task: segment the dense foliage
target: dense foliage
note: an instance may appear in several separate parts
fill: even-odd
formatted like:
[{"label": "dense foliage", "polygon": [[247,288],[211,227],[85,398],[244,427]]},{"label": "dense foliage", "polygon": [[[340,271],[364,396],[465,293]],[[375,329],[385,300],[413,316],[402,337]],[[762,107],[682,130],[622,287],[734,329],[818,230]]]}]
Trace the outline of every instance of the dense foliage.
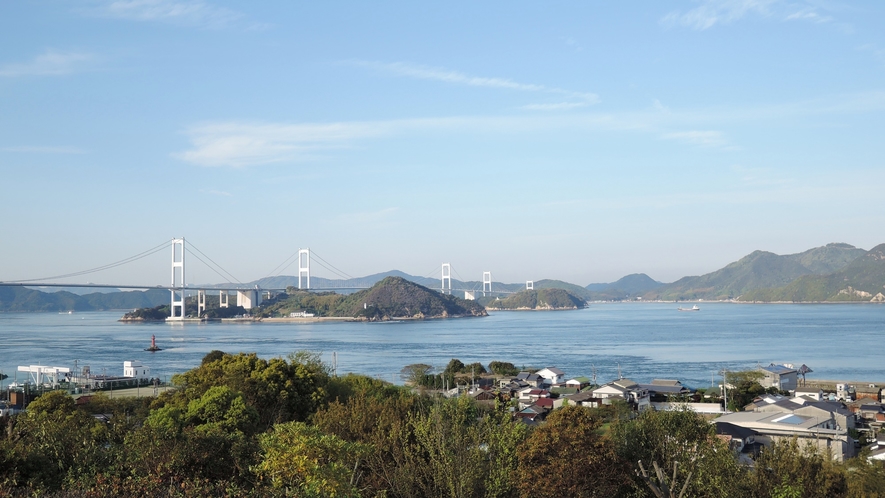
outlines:
[{"label": "dense foliage", "polygon": [[[535,428],[512,419],[505,405],[483,406],[466,397],[450,399],[423,395],[360,375],[333,376],[316,354],[302,353],[266,360],[251,354],[228,354],[213,350],[195,369],[175,378],[180,388],[155,398],[109,398],[98,394],[85,404],[77,404],[64,392],[51,392],[35,400],[22,415],[0,419],[0,496],[165,496],[434,497],[653,496],[653,488],[687,489],[686,496],[774,498],[788,496],[885,496],[885,467],[859,459],[842,465],[789,439],[778,443],[760,456],[755,467],[743,466],[713,433],[710,423],[691,411],[646,412],[636,417],[611,405],[597,409],[567,406],[552,412],[545,423]],[[666,469],[665,483],[637,473],[641,464]],[[471,367],[453,359],[449,366],[454,371]]]},{"label": "dense foliage", "polygon": [[486,314],[485,309],[477,303],[437,292],[399,277],[387,277],[368,289],[347,296],[328,292],[320,293],[313,293],[290,288],[287,292],[287,297],[263,308],[258,312],[260,316],[287,316],[292,312],[305,311],[323,317],[347,317],[364,318],[370,320],[385,320],[393,318],[418,318],[472,316],[482,316]]},{"label": "dense foliage", "polygon": [[523,309],[576,309],[585,307],[586,303],[583,298],[577,296],[565,290],[556,288],[546,288],[548,289],[529,290],[525,290],[509,296],[505,298],[490,302],[487,306],[491,309],[504,309],[508,310]]}]

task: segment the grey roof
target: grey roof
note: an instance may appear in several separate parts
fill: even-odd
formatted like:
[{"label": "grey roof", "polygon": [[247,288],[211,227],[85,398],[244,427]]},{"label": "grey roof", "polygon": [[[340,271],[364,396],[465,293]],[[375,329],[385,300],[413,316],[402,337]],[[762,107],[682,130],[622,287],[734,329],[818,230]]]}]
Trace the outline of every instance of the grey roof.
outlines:
[{"label": "grey roof", "polygon": [[650,385],[661,386],[681,386],[680,381],[671,379],[653,379]]},{"label": "grey roof", "polygon": [[647,384],[640,384],[639,386],[647,390],[652,393],[665,394],[670,395],[675,394],[690,393],[691,391],[687,388],[681,385],[669,385]]},{"label": "grey roof", "polygon": [[718,422],[714,420],[714,424],[716,429],[716,433],[722,435],[727,435],[745,440],[749,437],[758,435],[758,432],[752,429],[740,426],[727,422]]},{"label": "grey roof", "polygon": [[565,372],[555,367],[547,367],[546,370],[548,370],[553,373],[557,375],[565,375]]},{"label": "grey roof", "polygon": [[797,371],[784,365],[775,365],[773,363],[766,367],[759,367],[763,370],[774,374],[781,375],[792,373],[796,373]]}]

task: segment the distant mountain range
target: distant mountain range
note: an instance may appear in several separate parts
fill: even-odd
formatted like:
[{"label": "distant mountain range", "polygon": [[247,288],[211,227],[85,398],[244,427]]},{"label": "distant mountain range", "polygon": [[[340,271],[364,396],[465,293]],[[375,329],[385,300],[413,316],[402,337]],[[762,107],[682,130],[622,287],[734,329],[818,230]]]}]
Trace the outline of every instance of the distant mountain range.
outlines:
[{"label": "distant mountain range", "polygon": [[885,244],[878,246],[869,252],[850,245],[833,243],[797,254],[779,255],[764,251],[756,251],[721,269],[701,276],[686,277],[646,293],[643,297],[647,299],[674,300],[715,300],[736,299],[744,301],[830,301],[863,300],[864,294],[855,294],[851,297],[838,292],[849,287],[871,294],[864,300],[869,300],[879,292],[885,282],[885,261],[879,260],[875,255],[881,252]]},{"label": "distant mountain range", "polygon": [[[685,277],[668,284],[657,281],[642,273],[628,275],[615,282],[590,284],[585,287],[559,280],[534,280],[534,289],[562,289],[587,301],[652,300],[730,300],[768,302],[865,301],[885,301],[885,243],[868,251],[843,243],[832,243],[796,254],[780,255],[765,251],[756,251],[718,270],[704,275]],[[80,296],[66,290],[51,293],[20,287],[0,287],[0,311],[85,311],[152,307],[169,302],[169,291],[155,289],[144,291],[114,292],[93,292]],[[399,277],[432,289],[440,289],[440,279],[414,276],[396,270],[353,279],[339,280],[311,277],[311,290],[352,287],[351,292],[370,287],[387,277]],[[265,278],[244,284],[267,289],[284,289],[291,286],[297,287],[298,279],[292,275]],[[453,280],[453,288],[459,292],[465,290],[482,291],[482,282]],[[493,282],[493,291],[515,293],[525,289],[525,283],[508,284]]]}]

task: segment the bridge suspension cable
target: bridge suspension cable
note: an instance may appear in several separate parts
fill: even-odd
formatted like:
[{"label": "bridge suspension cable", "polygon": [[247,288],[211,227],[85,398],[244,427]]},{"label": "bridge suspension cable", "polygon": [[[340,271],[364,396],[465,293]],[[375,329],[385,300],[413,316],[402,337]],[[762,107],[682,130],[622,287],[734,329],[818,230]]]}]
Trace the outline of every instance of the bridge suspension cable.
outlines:
[{"label": "bridge suspension cable", "polygon": [[353,279],[354,277],[338,269],[332,264],[325,260],[314,251],[311,251],[310,255],[313,260],[328,270],[345,279]]},{"label": "bridge suspension cable", "polygon": [[80,276],[98,272],[127,264],[144,258],[167,248],[169,243],[168,240],[154,247],[143,252],[116,262],[104,265],[94,268],[66,274],[40,278],[10,281],[7,283],[31,282],[35,282],[58,279]]},{"label": "bridge suspension cable", "polygon": [[[300,248],[299,250],[295,252],[284,260],[279,265],[269,272],[268,276],[278,276],[290,266],[295,263],[300,252]],[[279,272],[276,271],[279,270]]]},{"label": "bridge suspension cable", "polygon": [[[188,247],[186,247],[187,252],[191,254],[221,277],[231,283],[231,279],[236,282],[242,284],[242,282],[221,266],[200,250],[194,245],[192,241],[188,240]],[[201,254],[219,269],[228,276],[223,275],[217,270],[207,263],[196,254],[190,250],[191,247]]]}]

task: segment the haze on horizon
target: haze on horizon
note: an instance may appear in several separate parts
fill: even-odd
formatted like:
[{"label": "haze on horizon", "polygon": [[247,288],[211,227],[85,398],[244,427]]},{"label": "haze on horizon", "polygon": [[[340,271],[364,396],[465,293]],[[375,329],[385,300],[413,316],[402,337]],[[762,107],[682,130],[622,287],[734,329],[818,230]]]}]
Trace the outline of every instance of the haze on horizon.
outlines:
[{"label": "haze on horizon", "polygon": [[[181,235],[243,282],[264,277],[300,247],[307,247],[354,278],[395,269],[423,277],[449,261],[463,280],[480,280],[484,270],[503,283],[550,278],[586,285],[641,272],[663,282],[714,271],[757,249],[788,255],[836,241],[867,249],[884,242],[885,56],[882,3],[757,0],[709,0],[628,5],[503,3],[459,4],[234,2],[207,0],[86,0],[79,2],[2,3],[0,11],[0,227],[0,280],[29,279],[64,274],[115,262]],[[169,253],[164,250],[135,264],[64,282],[168,284]],[[221,282],[222,278],[189,256],[187,283]],[[336,278],[316,265],[313,275]]]}]

